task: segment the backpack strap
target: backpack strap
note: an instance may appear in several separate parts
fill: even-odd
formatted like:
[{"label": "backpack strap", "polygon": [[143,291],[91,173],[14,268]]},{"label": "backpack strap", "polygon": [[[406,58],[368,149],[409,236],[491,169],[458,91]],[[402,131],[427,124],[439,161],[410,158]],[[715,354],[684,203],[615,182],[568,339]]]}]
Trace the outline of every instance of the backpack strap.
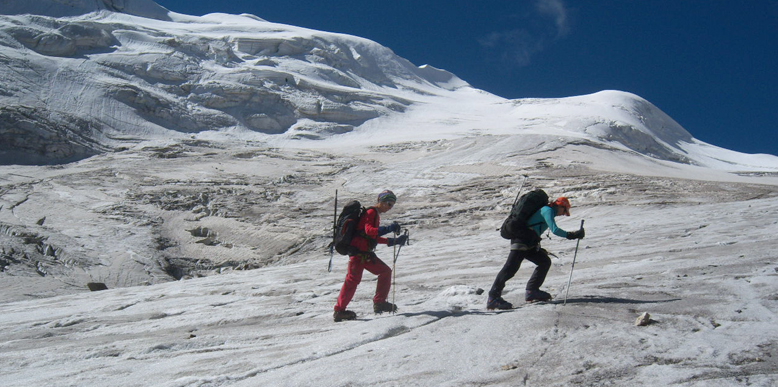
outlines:
[{"label": "backpack strap", "polygon": [[[376,211],[378,210],[376,208],[371,206],[366,208],[362,206],[362,212],[360,216],[360,223],[363,217],[367,215],[368,210],[372,209]],[[370,239],[365,232],[364,229],[359,229],[357,232],[359,236],[365,238],[369,240]]]},{"label": "backpack strap", "polygon": [[[369,251],[372,251],[377,245],[377,238],[371,238],[365,233],[364,228],[356,230],[356,235],[366,240],[368,244]],[[368,210],[372,209],[377,212],[377,208],[373,206],[367,208],[363,207],[362,208],[363,211],[360,217],[360,223],[363,216],[367,215]]]}]

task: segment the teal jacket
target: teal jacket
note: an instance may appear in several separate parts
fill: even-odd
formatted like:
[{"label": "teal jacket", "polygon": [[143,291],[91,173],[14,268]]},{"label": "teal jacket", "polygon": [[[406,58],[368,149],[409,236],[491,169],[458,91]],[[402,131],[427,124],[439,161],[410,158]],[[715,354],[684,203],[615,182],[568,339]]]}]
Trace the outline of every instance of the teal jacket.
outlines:
[{"label": "teal jacket", "polygon": [[529,218],[528,223],[531,229],[537,233],[540,237],[548,228],[554,234],[560,237],[567,238],[568,232],[558,227],[555,221],[556,212],[552,207],[544,206]]}]

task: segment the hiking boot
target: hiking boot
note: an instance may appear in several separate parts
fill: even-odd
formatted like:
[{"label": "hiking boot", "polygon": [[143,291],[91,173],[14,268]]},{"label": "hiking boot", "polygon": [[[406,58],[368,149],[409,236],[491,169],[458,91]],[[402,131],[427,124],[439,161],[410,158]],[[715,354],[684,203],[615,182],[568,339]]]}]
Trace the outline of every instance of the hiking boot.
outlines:
[{"label": "hiking boot", "polygon": [[525,294],[525,301],[529,303],[536,302],[546,302],[551,300],[552,296],[548,293],[544,291],[538,290],[527,290]]},{"label": "hiking boot", "polygon": [[338,322],[346,320],[352,320],[356,319],[356,313],[352,311],[345,310],[343,311],[335,311],[333,315],[334,321]]},{"label": "hiking boot", "polygon": [[385,312],[396,312],[397,308],[394,304],[384,301],[385,302],[374,303],[374,311],[377,315],[378,314]]},{"label": "hiking boot", "polygon": [[512,304],[499,297],[496,298],[489,298],[487,302],[487,310],[492,310],[496,309],[501,310],[506,310],[511,309],[513,308]]}]

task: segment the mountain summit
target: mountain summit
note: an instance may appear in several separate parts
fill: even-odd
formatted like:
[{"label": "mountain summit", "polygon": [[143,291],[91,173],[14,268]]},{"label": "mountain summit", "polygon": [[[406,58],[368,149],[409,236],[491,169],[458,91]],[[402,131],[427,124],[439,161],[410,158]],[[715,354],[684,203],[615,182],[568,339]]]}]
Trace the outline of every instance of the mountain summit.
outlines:
[{"label": "mountain summit", "polygon": [[434,139],[484,134],[512,136],[526,134],[548,136],[559,145],[584,141],[591,145],[633,152],[656,159],[736,170],[778,169],[778,157],[763,155],[742,155],[699,142],[671,118],[641,97],[615,90],[571,98],[507,100],[474,88],[450,72],[427,65],[417,67],[380,44],[363,38],[272,23],[251,15],[212,14],[198,17],[173,13],[149,0],[46,0],[30,3],[0,1],[0,54],[4,65],[0,69],[0,164],[47,164],[68,162],[150,141],[165,141],[233,139],[263,141],[356,139],[365,145],[397,140]]},{"label": "mountain summit", "polygon": [[27,14],[54,17],[65,17],[78,16],[93,12],[104,11],[116,12],[162,20],[169,20],[168,10],[151,0],[43,0],[32,2],[13,0],[0,0],[0,14],[7,15],[14,15]]}]

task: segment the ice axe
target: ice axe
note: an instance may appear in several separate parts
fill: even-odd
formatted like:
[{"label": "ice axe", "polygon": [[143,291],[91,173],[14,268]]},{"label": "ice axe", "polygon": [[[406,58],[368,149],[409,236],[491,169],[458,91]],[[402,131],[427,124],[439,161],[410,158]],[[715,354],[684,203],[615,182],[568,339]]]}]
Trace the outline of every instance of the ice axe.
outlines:
[{"label": "ice axe", "polygon": [[[573,262],[572,263],[571,271],[567,286],[566,293],[564,301],[563,306],[566,305],[567,298],[569,293],[569,290],[571,283],[574,267],[577,255],[578,247],[579,247],[580,239],[578,239],[576,243],[576,245]],[[584,220],[582,218],[580,229],[583,229],[584,224]]]},{"label": "ice axe", "polygon": [[519,199],[524,185],[528,177],[526,174],[522,176],[525,178],[523,179],[518,191],[517,195],[513,203],[514,208]]}]

